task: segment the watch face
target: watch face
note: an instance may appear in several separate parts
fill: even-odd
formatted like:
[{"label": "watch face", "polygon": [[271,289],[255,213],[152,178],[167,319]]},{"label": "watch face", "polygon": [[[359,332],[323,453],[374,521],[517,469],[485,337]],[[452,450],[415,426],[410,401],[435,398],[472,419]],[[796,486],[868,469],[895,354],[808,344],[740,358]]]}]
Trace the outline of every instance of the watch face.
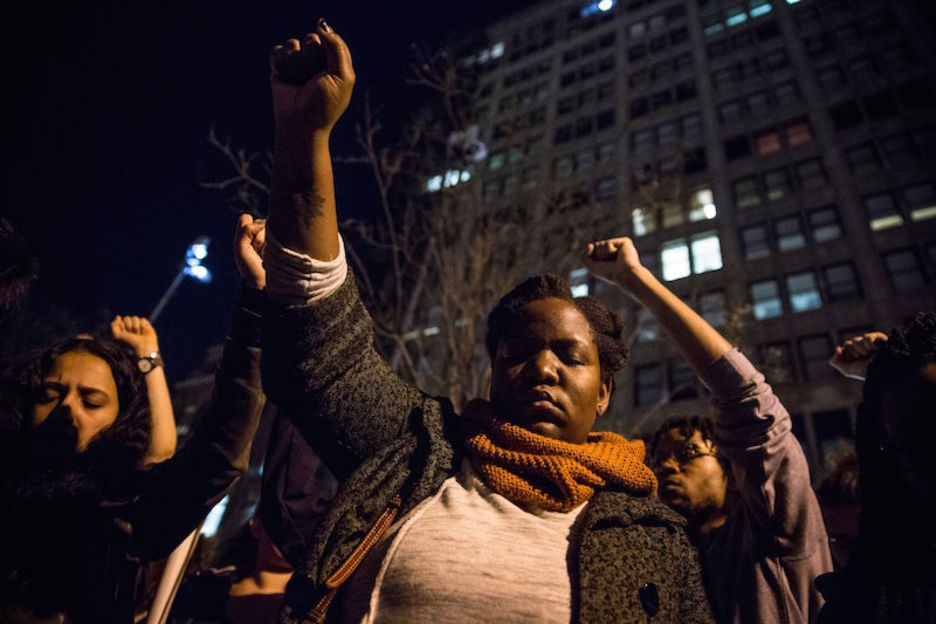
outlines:
[{"label": "watch face", "polygon": [[138,359],[138,367],[141,372],[145,374],[149,372],[154,368],[154,364],[152,359],[148,357],[142,357]]}]

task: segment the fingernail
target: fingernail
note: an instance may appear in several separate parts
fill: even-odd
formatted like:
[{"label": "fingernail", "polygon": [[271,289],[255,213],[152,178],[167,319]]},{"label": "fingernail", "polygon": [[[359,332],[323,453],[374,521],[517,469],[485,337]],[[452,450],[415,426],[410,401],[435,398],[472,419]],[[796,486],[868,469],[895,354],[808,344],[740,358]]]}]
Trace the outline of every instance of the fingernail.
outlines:
[{"label": "fingernail", "polygon": [[324,32],[328,33],[332,32],[332,29],[325,20],[324,18],[320,18],[317,24],[318,28]]}]

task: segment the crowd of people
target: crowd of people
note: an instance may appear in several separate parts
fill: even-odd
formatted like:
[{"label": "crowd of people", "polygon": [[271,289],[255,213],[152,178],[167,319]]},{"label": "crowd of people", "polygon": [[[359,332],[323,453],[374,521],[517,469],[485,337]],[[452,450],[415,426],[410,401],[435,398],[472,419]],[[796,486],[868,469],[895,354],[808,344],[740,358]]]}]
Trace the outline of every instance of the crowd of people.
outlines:
[{"label": "crowd of people", "polygon": [[[133,622],[141,567],[173,550],[242,474],[267,397],[277,407],[263,496],[249,528],[257,546],[253,565],[227,587],[215,621],[240,622],[936,622],[936,550],[928,513],[936,498],[936,478],[925,449],[936,430],[936,312],[921,312],[902,328],[855,337],[836,349],[831,365],[864,383],[855,455],[815,488],[787,410],[752,362],[643,266],[633,242],[627,237],[596,241],[583,250],[583,262],[593,275],[621,289],[651,314],[710,392],[714,416],[689,415],[667,421],[645,443],[594,428],[610,406],[616,375],[629,358],[625,329],[613,309],[595,297],[573,298],[567,280],[549,273],[528,278],[503,296],[488,316],[485,343],[491,363],[490,394],[458,409],[447,399],[427,395],[398,377],[374,347],[373,324],[359,296],[339,232],[328,137],[350,101],[355,78],[349,48],[325,21],[312,32],[274,48],[271,60],[275,131],[273,183],[268,220],[243,215],[235,228],[234,255],[243,281],[208,410],[191,439],[177,451],[174,418],[156,333],[144,317],[117,316],[108,336],[74,335],[17,364],[4,379],[0,413],[0,620],[14,622]],[[4,275],[3,310],[24,291],[33,268],[18,259]]]}]

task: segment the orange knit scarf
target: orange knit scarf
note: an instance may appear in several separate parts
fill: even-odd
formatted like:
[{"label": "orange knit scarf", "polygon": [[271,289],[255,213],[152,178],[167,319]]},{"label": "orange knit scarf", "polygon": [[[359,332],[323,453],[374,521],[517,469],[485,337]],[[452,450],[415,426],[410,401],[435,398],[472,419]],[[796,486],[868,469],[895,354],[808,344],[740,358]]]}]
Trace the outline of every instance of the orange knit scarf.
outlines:
[{"label": "orange knit scarf", "polygon": [[584,444],[575,444],[544,437],[504,421],[497,416],[489,402],[474,399],[466,405],[462,415],[469,429],[466,445],[467,455],[474,470],[490,488],[515,503],[534,506],[550,511],[569,512],[588,500],[596,490],[611,485],[620,487],[631,494],[646,495],[656,491],[657,484],[654,474],[643,462],[645,451],[643,441],[629,441],[612,432],[591,432]]}]

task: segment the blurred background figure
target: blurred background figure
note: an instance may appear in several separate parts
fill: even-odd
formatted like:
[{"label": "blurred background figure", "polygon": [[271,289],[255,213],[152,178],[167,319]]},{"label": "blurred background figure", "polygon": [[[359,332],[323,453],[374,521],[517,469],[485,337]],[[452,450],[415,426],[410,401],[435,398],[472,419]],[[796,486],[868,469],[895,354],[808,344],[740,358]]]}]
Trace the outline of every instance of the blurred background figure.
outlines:
[{"label": "blurred background figure", "polygon": [[816,488],[816,492],[829,538],[830,549],[836,570],[844,568],[857,541],[860,509],[858,459],[855,449],[850,447],[833,454],[830,463],[830,467]]},{"label": "blurred background figure", "polygon": [[936,434],[936,311],[918,313],[909,323],[890,332],[886,337],[845,345],[837,350],[832,362],[840,371],[865,380],[862,403],[858,411],[857,440],[861,510],[858,541],[844,570],[817,581],[828,601],[820,616],[820,622],[936,622],[936,546],[931,509],[936,508],[936,465],[933,461],[931,447]]}]

